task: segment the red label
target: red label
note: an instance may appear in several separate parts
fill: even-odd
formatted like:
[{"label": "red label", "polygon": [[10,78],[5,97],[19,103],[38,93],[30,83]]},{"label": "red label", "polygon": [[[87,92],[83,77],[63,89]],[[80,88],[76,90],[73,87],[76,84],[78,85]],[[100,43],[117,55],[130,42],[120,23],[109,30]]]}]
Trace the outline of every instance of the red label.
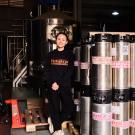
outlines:
[{"label": "red label", "polygon": [[130,126],[134,128],[135,128],[135,120],[130,120]]},{"label": "red label", "polygon": [[111,65],[112,61],[112,57],[99,57],[93,56],[92,59],[92,64],[98,64],[96,65],[100,64]]},{"label": "red label", "polygon": [[81,62],[81,69],[89,69],[90,67],[90,63],[85,62]]},{"label": "red label", "polygon": [[111,122],[112,118],[112,113],[111,112],[109,113],[100,113],[92,112],[92,119],[98,121],[106,121]]},{"label": "red label", "polygon": [[112,127],[123,128],[124,129],[128,129],[130,126],[130,121],[127,121],[115,120],[113,118],[112,123]]},{"label": "red label", "polygon": [[112,61],[112,68],[130,68],[130,61]]}]

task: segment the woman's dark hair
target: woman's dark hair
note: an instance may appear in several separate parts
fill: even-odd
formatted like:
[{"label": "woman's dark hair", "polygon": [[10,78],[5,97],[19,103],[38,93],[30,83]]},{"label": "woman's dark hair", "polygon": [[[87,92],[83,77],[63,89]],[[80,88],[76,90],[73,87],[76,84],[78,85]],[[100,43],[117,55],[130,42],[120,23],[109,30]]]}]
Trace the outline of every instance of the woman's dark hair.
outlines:
[{"label": "woman's dark hair", "polygon": [[57,38],[61,33],[63,36],[64,34],[68,42],[69,38],[68,40],[68,35],[65,33],[60,32],[60,33],[59,32],[56,36],[56,40]]}]

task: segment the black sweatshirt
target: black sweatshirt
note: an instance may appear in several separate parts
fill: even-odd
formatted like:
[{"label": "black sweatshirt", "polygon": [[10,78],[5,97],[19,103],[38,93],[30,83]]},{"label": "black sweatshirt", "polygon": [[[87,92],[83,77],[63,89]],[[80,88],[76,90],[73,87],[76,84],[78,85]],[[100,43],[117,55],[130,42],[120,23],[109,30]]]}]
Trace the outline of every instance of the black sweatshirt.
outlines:
[{"label": "black sweatshirt", "polygon": [[73,51],[68,50],[58,51],[57,49],[53,51],[49,53],[48,54],[48,55],[47,59],[45,63],[46,67],[45,70],[46,68],[46,78],[49,85],[50,86],[53,84],[51,83],[57,82],[60,87],[69,86],[69,87],[71,86],[71,82],[74,68],[74,56],[72,52]]}]

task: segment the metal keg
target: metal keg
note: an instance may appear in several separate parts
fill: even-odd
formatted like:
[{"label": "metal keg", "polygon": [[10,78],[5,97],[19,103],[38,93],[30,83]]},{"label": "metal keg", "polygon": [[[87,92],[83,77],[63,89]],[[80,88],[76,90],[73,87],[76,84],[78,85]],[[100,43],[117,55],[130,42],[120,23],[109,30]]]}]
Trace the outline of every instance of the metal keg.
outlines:
[{"label": "metal keg", "polygon": [[90,58],[91,57],[90,54],[91,45],[90,43],[86,43],[86,44],[81,45],[81,51],[80,55],[81,60],[80,67],[80,76],[81,90],[80,109],[81,107],[80,114],[81,112],[80,123],[80,131],[81,135],[89,135],[91,131],[91,122],[90,124],[91,118],[91,91],[90,74],[90,69],[91,65]]},{"label": "metal keg", "polygon": [[111,66],[112,60],[111,52],[112,44],[112,35],[110,34],[95,34],[95,46],[92,47],[92,71],[91,76],[92,88],[92,135],[102,135],[107,134],[105,135],[110,135],[112,134],[111,121],[112,116],[111,109],[112,89],[112,70]]},{"label": "metal keg", "polygon": [[81,97],[81,111],[80,115],[81,113],[80,118],[81,118],[80,123],[81,121],[80,126],[80,134],[83,135],[90,135],[91,129],[90,130],[91,125],[91,121],[90,123],[91,117],[90,113],[91,111],[91,98],[90,97],[82,96]]},{"label": "metal keg", "polygon": [[74,65],[74,98],[77,99],[75,98],[80,98],[80,90],[81,92],[80,88],[81,90],[80,83],[80,45],[76,46],[73,48],[74,58],[75,56]]},{"label": "metal keg", "polygon": [[95,46],[92,47],[92,86],[93,90],[111,90],[112,88],[112,70],[111,66],[112,58],[111,52],[112,46],[112,35],[110,34],[96,34],[95,37]]},{"label": "metal keg", "polygon": [[130,44],[129,39],[130,41],[130,36],[128,35],[122,36],[118,35],[114,35],[114,38],[113,36],[114,41],[112,50],[113,54],[112,52],[113,59],[112,63],[113,73],[113,89],[129,89],[130,85]]},{"label": "metal keg", "polygon": [[78,45],[74,47],[73,50],[75,60],[74,61],[74,102],[76,110],[75,121],[76,125],[79,126],[80,126],[80,93],[81,89],[80,84],[80,45]]},{"label": "metal keg", "polygon": [[130,46],[130,54],[131,52],[130,62],[131,66],[130,71],[131,84],[130,87],[131,85],[130,93],[131,97],[130,95],[130,135],[134,135],[135,133],[135,35],[131,35],[133,36],[130,36],[131,41]]},{"label": "metal keg", "polygon": [[73,52],[75,57],[74,64],[74,69],[75,67],[74,74],[74,81],[76,82],[80,82],[80,46],[76,46],[75,48],[74,46]]},{"label": "metal keg", "polygon": [[81,70],[80,75],[80,79],[81,85],[90,85],[90,53],[91,45],[89,44],[83,44],[85,45],[81,45],[81,55],[80,53],[81,57],[81,61],[80,66]]},{"label": "metal keg", "polygon": [[113,79],[113,92],[112,115],[112,134],[115,135],[129,135],[129,131],[130,123],[129,119],[130,117],[130,101],[129,103],[130,97],[129,89],[130,87],[130,41],[130,36],[128,35],[114,35],[113,38],[114,39],[112,51],[112,55],[113,59],[112,63]]}]

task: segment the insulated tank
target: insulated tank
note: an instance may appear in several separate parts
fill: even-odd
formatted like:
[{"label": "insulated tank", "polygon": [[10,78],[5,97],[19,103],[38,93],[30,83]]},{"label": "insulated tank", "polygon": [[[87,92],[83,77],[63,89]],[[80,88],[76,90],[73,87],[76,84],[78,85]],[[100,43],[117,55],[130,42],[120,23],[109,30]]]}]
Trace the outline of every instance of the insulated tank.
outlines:
[{"label": "insulated tank", "polygon": [[130,119],[130,104],[129,99],[130,101],[130,95],[129,91],[130,87],[130,41],[130,36],[128,35],[113,35],[113,42],[112,55],[113,59],[112,63],[113,75],[113,86],[112,109],[112,134],[115,135],[129,135]]},{"label": "insulated tank", "polygon": [[[69,47],[71,44],[73,45],[75,35],[73,33],[74,30],[75,32],[76,26],[74,19],[57,10],[51,10],[43,14],[42,15],[32,19],[32,21],[30,25],[31,27],[31,36],[28,37],[31,38],[31,48],[29,48],[29,62],[30,60],[33,64],[32,65],[28,64],[28,66],[32,66],[33,67],[28,69],[34,69],[33,71],[33,75],[30,80],[34,80],[30,83],[34,85],[36,81],[38,82],[36,85],[36,87],[41,87],[42,73],[43,75],[42,69],[43,71],[45,61],[48,53],[53,50],[56,49],[56,42],[55,44],[56,35],[61,32],[62,32],[68,35],[69,43]],[[29,72],[31,72],[30,70]]]},{"label": "insulated tank", "polygon": [[107,134],[105,135],[110,135],[112,134],[111,122],[111,116],[112,118],[111,112],[111,108],[112,90],[112,66],[111,68],[112,58],[111,52],[112,46],[112,35],[110,34],[95,34],[95,38],[94,40],[95,44],[92,48],[91,50],[92,52],[92,67],[91,74],[92,92],[92,135],[102,135]]}]

